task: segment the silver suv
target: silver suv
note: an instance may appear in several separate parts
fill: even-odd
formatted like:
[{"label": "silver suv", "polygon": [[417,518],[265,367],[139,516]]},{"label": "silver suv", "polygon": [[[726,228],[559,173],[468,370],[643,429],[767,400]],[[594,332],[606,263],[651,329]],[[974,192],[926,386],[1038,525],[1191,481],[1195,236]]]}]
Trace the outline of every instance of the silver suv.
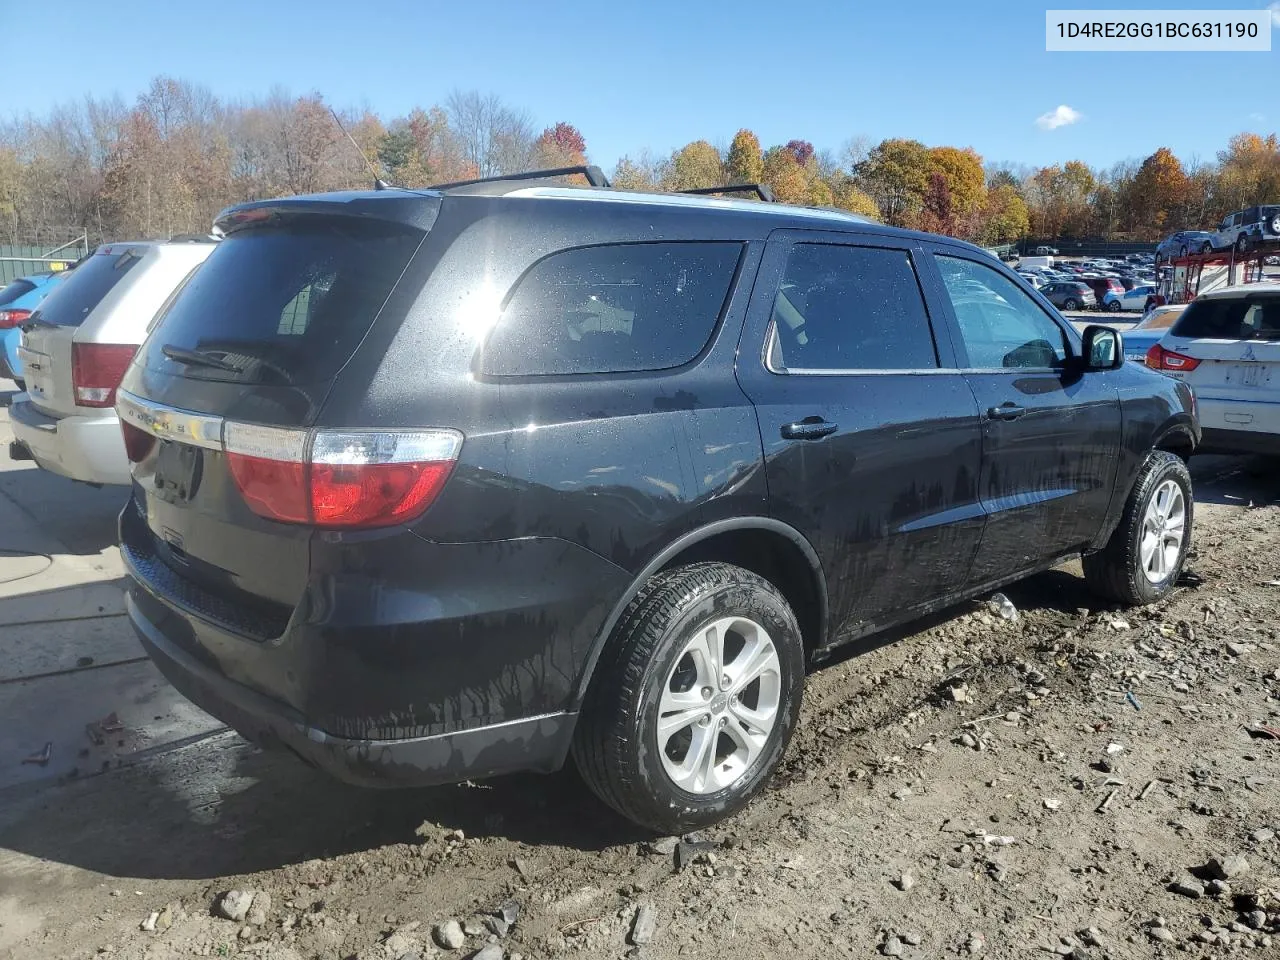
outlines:
[{"label": "silver suv", "polygon": [[116,243],[100,246],[32,315],[24,327],[20,356],[25,369],[27,393],[14,399],[10,412],[15,441],[10,453],[16,459],[33,459],[41,468],[77,480],[98,484],[129,484],[130,472],[115,406],[117,388],[153,317],[189,274],[206,259],[216,244],[211,237],[194,240]]}]

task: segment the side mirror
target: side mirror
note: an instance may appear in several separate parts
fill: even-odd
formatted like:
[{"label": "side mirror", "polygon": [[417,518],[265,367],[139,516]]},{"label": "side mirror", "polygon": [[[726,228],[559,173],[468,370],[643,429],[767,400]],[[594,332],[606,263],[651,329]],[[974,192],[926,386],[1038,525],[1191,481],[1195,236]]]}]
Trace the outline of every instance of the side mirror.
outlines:
[{"label": "side mirror", "polygon": [[1106,326],[1090,325],[1083,333],[1083,350],[1084,368],[1087,372],[1113,370],[1121,368],[1125,362],[1121,334],[1117,331]]}]

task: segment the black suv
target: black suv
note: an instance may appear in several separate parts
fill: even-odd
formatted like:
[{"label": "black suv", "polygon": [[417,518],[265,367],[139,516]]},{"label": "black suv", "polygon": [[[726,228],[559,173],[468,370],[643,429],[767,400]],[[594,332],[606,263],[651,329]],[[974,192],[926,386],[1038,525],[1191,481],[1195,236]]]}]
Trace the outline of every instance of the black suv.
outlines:
[{"label": "black suv", "polygon": [[248,203],[219,216],[220,245],[163,309],[123,381],[118,406],[134,471],[132,497],[119,521],[131,619],[151,656],[179,690],[259,744],[280,746],[347,781],[378,785],[436,783],[563,766],[570,754],[594,791],[629,818],[667,832],[723,818],[760,790],[783,755],[798,715],[806,667],[849,642],[1083,554],[1088,580],[1109,598],[1134,604],[1160,599],[1177,579],[1190,536],[1193,494],[1183,462],[1200,437],[1188,387],[1125,360],[1117,334],[1099,326],[1079,335],[1046,300],[981,249],[952,239],[884,227],[835,211],[682,195],[644,195],[523,179],[410,191],[389,189]]}]

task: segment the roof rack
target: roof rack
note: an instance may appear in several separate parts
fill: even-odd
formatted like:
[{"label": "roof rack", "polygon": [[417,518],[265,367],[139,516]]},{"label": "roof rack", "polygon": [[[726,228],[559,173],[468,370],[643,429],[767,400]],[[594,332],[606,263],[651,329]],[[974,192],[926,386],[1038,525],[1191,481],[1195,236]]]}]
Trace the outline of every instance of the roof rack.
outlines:
[{"label": "roof rack", "polygon": [[611,183],[600,168],[594,165],[578,165],[559,168],[529,171],[436,184],[426,189],[442,190],[479,184],[541,179],[548,179],[561,176],[578,175],[584,176],[590,185],[596,187],[611,187]]},{"label": "roof rack", "polygon": [[755,193],[760,200],[767,202],[776,202],[776,198],[772,188],[765,184],[753,183],[743,183],[738,184],[710,187],[694,188],[678,191],[683,194],[698,195],[711,195],[727,193]]}]

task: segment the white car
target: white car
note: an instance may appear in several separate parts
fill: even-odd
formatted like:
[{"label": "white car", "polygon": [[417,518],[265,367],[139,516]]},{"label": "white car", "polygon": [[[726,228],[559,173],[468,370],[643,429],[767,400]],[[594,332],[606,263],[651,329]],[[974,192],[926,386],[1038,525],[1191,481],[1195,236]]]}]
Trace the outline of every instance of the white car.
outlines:
[{"label": "white car", "polygon": [[1204,437],[1198,451],[1226,453],[1259,453],[1280,454],[1280,283],[1262,282],[1220,288],[1196,297],[1147,356],[1147,365],[1188,383],[1195,392]]},{"label": "white car", "polygon": [[102,246],[42,303],[26,324],[19,353],[24,366],[27,392],[14,398],[9,412],[16,441],[10,452],[15,458],[32,459],[43,469],[76,480],[97,484],[129,484],[132,478],[115,409],[116,390],[154,315],[185,279],[210,254],[216,242],[209,240],[115,243]]}]

